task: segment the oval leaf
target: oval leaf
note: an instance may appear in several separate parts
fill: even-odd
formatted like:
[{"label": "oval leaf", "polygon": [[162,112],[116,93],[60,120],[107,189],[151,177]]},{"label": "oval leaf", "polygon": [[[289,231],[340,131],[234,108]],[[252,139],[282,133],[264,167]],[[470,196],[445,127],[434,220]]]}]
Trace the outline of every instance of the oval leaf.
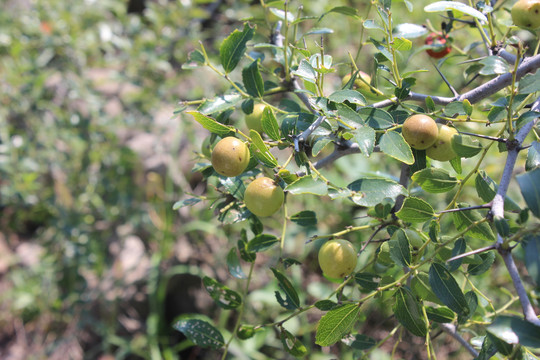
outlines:
[{"label": "oval leaf", "polygon": [[369,207],[374,206],[382,202],[386,198],[394,199],[400,195],[407,195],[407,190],[401,185],[391,180],[374,178],[361,178],[349,184],[347,188],[352,191],[351,196],[351,200],[357,205]]},{"label": "oval leaf", "polygon": [[469,6],[459,2],[451,1],[439,1],[428,5],[424,7],[424,11],[429,12],[444,12],[448,11],[453,10],[472,16],[485,23],[487,20],[486,16],[477,10]]},{"label": "oval leaf", "polygon": [[382,152],[391,157],[406,164],[411,165],[414,163],[414,158],[410,147],[405,140],[401,134],[394,131],[390,131],[383,134],[380,140],[379,145]]},{"label": "oval leaf", "polygon": [[444,266],[438,263],[433,263],[430,268],[429,273],[429,282],[434,293],[441,301],[445,305],[455,312],[461,315],[468,315],[470,310],[468,303],[461,289],[452,275]]},{"label": "oval leaf", "polygon": [[406,233],[401,229],[399,229],[393,233],[391,238],[389,241],[390,256],[393,261],[397,264],[402,267],[408,267],[411,263],[411,253],[408,239]]},{"label": "oval leaf", "polygon": [[317,223],[317,219],[315,211],[305,210],[291,216],[291,221],[301,226],[315,226]]},{"label": "oval leaf", "polygon": [[420,303],[416,299],[416,298],[409,288],[403,286],[398,289],[394,295],[396,301],[393,308],[394,313],[398,321],[408,330],[414,335],[424,337],[427,333],[427,329]]},{"label": "oval leaf", "polygon": [[352,328],[357,319],[360,308],[358,304],[346,304],[331,310],[321,318],[318,324],[316,334],[316,344],[323,346],[330,346],[341,340]]},{"label": "oval leaf", "polygon": [[292,355],[296,357],[303,357],[308,353],[307,349],[295,336],[285,329],[281,328],[280,338],[283,345],[286,351]]},{"label": "oval leaf", "polygon": [[449,175],[447,171],[443,169],[431,168],[426,168],[416,172],[412,176],[412,180],[418,183],[423,190],[430,193],[444,193],[449,191],[454,188],[458,181],[455,177]]},{"label": "oval leaf", "polygon": [[520,187],[521,192],[528,206],[531,211],[536,217],[540,218],[540,168],[536,168],[535,170],[519,175],[516,178]]},{"label": "oval leaf", "polygon": [[209,277],[205,276],[203,279],[203,284],[205,288],[215,302],[221,307],[225,309],[233,309],[238,307],[242,302],[242,297],[236,292],[230,289],[224,285]]},{"label": "oval leaf", "polygon": [[292,283],[288,280],[286,276],[276,269],[271,267],[271,269],[274,275],[278,281],[280,289],[284,291],[285,295],[285,299],[282,298],[280,293],[276,291],[276,295],[277,299],[281,306],[287,309],[297,309],[300,305],[300,301],[297,293]]},{"label": "oval leaf", "polygon": [[212,325],[205,321],[197,319],[183,319],[172,325],[175,329],[181,332],[191,341],[196,345],[205,348],[219,349],[225,345],[224,339],[221,333]]},{"label": "oval leaf", "polygon": [[247,278],[241,267],[237,251],[237,249],[232,247],[227,256],[227,263],[230,274],[234,277],[239,279],[243,279]]},{"label": "oval leaf", "polygon": [[264,165],[268,167],[273,168],[277,166],[278,164],[277,160],[272,153],[271,153],[258,132],[254,130],[250,130],[250,136],[252,141],[252,145],[250,149],[251,153],[256,158]]},{"label": "oval leaf", "polygon": [[255,97],[261,97],[264,93],[264,82],[259,70],[258,65],[258,60],[251,63],[251,65],[247,67],[242,70],[242,80],[245,88],[248,94]]},{"label": "oval leaf", "polygon": [[[452,213],[453,222],[456,227],[458,231],[462,231],[466,229],[474,223],[483,219],[484,217],[476,210],[467,210],[463,211],[457,211]],[[466,234],[472,237],[488,241],[495,241],[495,236],[491,228],[487,222],[483,222],[476,225],[469,229]],[[458,204],[458,208],[467,207],[467,204]]]},{"label": "oval leaf", "polygon": [[417,223],[427,221],[431,219],[434,215],[434,210],[428,202],[418,198],[410,197],[406,198],[401,208],[396,214],[399,218],[407,222]]},{"label": "oval leaf", "polygon": [[325,182],[319,179],[314,179],[311,175],[307,175],[297,179],[297,180],[285,187],[285,191],[295,195],[302,194],[311,194],[318,195],[322,196],[328,194],[328,188]]},{"label": "oval leaf", "polygon": [[267,106],[264,109],[261,120],[263,130],[271,139],[276,141],[280,140],[280,136],[279,127],[277,120],[271,108]]},{"label": "oval leaf", "polygon": [[243,31],[235,30],[223,41],[220,47],[220,61],[226,73],[230,73],[238,64],[243,55],[246,50],[246,43],[253,38],[254,30],[246,22],[244,25]]},{"label": "oval leaf", "polygon": [[246,249],[250,252],[261,252],[267,250],[280,241],[276,236],[268,234],[261,234],[256,236],[248,244]]},{"label": "oval leaf", "polygon": [[452,147],[453,149],[459,157],[469,158],[474,156],[478,154],[483,148],[481,144],[477,141],[473,140],[470,136],[458,135],[452,136]]},{"label": "oval leaf", "polygon": [[212,118],[201,113],[197,111],[189,111],[185,113],[192,115],[195,119],[198,122],[207,130],[220,136],[228,135],[231,131],[235,131],[233,127],[224,125],[218,122]]}]

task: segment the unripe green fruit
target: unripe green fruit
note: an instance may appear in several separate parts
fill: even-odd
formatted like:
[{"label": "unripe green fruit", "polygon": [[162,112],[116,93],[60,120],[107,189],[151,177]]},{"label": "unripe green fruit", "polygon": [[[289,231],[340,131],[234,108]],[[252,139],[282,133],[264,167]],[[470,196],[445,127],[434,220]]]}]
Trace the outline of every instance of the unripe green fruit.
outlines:
[{"label": "unripe green fruit", "polygon": [[511,10],[511,14],[512,18],[514,24],[521,27],[532,30],[536,29],[540,27],[540,0],[520,0],[514,4]]},{"label": "unripe green fruit", "polygon": [[324,274],[330,278],[339,279],[343,278],[353,272],[357,263],[357,254],[355,249],[349,241],[340,239],[341,240],[331,240],[322,245],[319,251],[318,256],[319,264]]},{"label": "unripe green fruit", "polygon": [[434,144],[438,136],[439,130],[436,122],[429,116],[421,114],[416,114],[407,118],[404,123],[402,129],[402,134],[404,138],[411,147],[419,150],[423,150],[428,148]]},{"label": "unripe green fruit", "polygon": [[[355,89],[367,98],[374,100],[379,100],[383,98],[382,96],[378,94],[371,91],[371,87],[369,85],[371,82],[371,76],[366,73],[362,71],[358,71],[357,75],[354,82],[353,87]],[[342,82],[342,86],[345,86],[350,80],[352,76],[352,72],[343,77]],[[360,80],[361,77],[364,81]]]},{"label": "unripe green fruit", "polygon": [[437,138],[434,144],[426,150],[426,155],[431,158],[435,160],[442,161],[447,161],[451,160],[457,156],[452,147],[452,137],[458,134],[457,130],[448,126],[438,124],[439,128],[439,133]]},{"label": "unripe green fruit", "polygon": [[254,214],[260,217],[265,217],[270,216],[279,210],[283,203],[284,199],[284,193],[281,187],[273,180],[267,177],[262,177],[256,179],[247,186],[244,195],[244,202],[247,208]]},{"label": "unripe green fruit", "polygon": [[239,339],[244,340],[248,339],[254,336],[255,332],[255,330],[254,326],[250,325],[242,325],[238,328],[237,333],[237,335]]},{"label": "unripe green fruit", "polygon": [[262,123],[261,121],[263,112],[266,106],[262,104],[255,104],[252,113],[245,116],[245,121],[248,128],[256,131],[260,133],[262,133],[263,132]]},{"label": "unripe green fruit", "polygon": [[234,177],[242,174],[249,164],[250,158],[250,153],[246,144],[240,140],[234,137],[226,137],[219,141],[214,148],[211,155],[211,162],[216,172],[224,176],[230,177]]}]

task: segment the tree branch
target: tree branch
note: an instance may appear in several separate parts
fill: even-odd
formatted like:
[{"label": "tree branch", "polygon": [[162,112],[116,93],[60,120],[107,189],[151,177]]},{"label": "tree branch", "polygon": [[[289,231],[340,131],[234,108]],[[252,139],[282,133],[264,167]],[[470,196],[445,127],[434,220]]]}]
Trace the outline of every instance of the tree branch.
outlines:
[{"label": "tree branch", "polygon": [[455,325],[446,323],[441,323],[439,325],[443,331],[444,331],[451,336],[461,344],[464,346],[467,351],[476,358],[479,354],[477,350],[462,337],[461,336],[461,335],[457,333]]}]

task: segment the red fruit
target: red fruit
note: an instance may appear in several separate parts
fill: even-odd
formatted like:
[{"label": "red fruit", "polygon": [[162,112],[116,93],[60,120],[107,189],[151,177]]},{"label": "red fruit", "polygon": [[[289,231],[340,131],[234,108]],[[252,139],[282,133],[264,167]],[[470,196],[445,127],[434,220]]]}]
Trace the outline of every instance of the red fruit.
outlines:
[{"label": "red fruit", "polygon": [[451,47],[447,45],[448,36],[435,33],[431,33],[425,40],[425,44],[435,46],[427,50],[426,51],[430,57],[434,58],[439,59],[447,55],[451,51]]}]

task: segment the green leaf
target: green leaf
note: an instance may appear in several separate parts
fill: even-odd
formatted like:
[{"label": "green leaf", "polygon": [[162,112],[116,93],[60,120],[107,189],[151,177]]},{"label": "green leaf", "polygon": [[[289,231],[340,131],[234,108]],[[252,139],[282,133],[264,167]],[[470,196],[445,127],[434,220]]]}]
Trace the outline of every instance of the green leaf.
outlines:
[{"label": "green leaf", "polygon": [[247,93],[252,96],[257,97],[262,97],[264,93],[264,82],[259,70],[258,64],[258,60],[252,62],[252,64],[242,70],[242,80]]},{"label": "green leaf", "polygon": [[[461,254],[465,253],[466,249],[466,243],[464,239],[465,238],[460,238],[454,243],[454,247],[452,250],[451,256],[452,258]],[[463,258],[460,258],[449,262],[448,269],[451,273],[452,272],[458,269],[461,265],[463,261]]]},{"label": "green leaf", "polygon": [[360,272],[355,274],[355,280],[358,285],[366,291],[371,291],[376,290],[379,285],[380,277],[378,274],[370,273],[360,273]]},{"label": "green leaf", "polygon": [[188,206],[192,206],[200,202],[202,200],[198,198],[189,198],[187,199],[181,200],[174,203],[173,206],[173,210],[177,210],[184,207]]},{"label": "green leaf", "polygon": [[[475,187],[478,195],[484,202],[488,203],[492,201],[498,190],[498,186],[495,181],[486,174],[484,170],[480,170],[477,175],[475,179]],[[510,198],[506,195],[504,205],[504,210],[511,211],[519,211],[521,210],[518,204],[517,204]]]},{"label": "green leaf", "polygon": [[420,299],[432,302],[439,304],[443,304],[435,294],[434,294],[429,284],[429,276],[425,272],[421,272],[412,278],[411,283],[411,287],[413,291]]},{"label": "green leaf", "polygon": [[518,93],[521,94],[528,94],[540,91],[540,71],[536,71],[534,74],[527,74],[524,76],[519,80]]},{"label": "green leaf", "polygon": [[297,180],[290,184],[284,190],[294,195],[303,194],[310,194],[322,196],[327,195],[328,191],[327,184],[323,181],[319,179],[314,179],[311,175],[307,175],[297,179]]},{"label": "green leaf", "polygon": [[282,298],[280,293],[276,290],[276,295],[277,299],[281,306],[287,309],[297,309],[300,305],[300,301],[297,293],[294,287],[284,274],[283,274],[275,268],[271,268],[272,271],[278,282],[280,289],[284,291],[286,299]]},{"label": "green leaf", "polygon": [[312,155],[315,157],[319,155],[321,151],[325,149],[328,145],[332,143],[332,139],[324,137],[321,137],[316,140],[315,141],[312,148]]},{"label": "green leaf", "polygon": [[396,301],[393,308],[394,313],[398,321],[408,330],[414,335],[424,337],[427,333],[427,329],[420,303],[416,299],[414,295],[408,287],[402,286],[395,292],[394,297]]},{"label": "green leaf", "polygon": [[316,83],[317,73],[310,63],[305,59],[303,59],[300,63],[297,70],[293,71],[292,74],[302,78],[302,79],[311,83]]},{"label": "green leaf", "polygon": [[369,107],[362,107],[358,112],[369,126],[377,130],[389,128],[396,125],[393,118],[391,114],[381,109]]},{"label": "green leaf", "polygon": [[237,249],[233,247],[229,252],[227,256],[227,263],[229,271],[230,274],[234,277],[240,279],[246,279],[247,277],[243,271],[242,267],[241,267],[237,251]]},{"label": "green leaf", "polygon": [[282,327],[280,334],[280,338],[285,350],[290,354],[296,357],[301,357],[306,356],[308,352],[307,348],[303,345],[301,341],[297,339],[294,335]]},{"label": "green leaf", "polygon": [[351,196],[351,200],[356,204],[361,206],[372,207],[382,202],[386,198],[394,199],[400,195],[407,195],[407,190],[401,185],[394,181],[381,178],[361,178],[349,184],[347,188],[352,191]]},{"label": "green leaf", "polygon": [[411,254],[409,242],[406,233],[401,229],[397,229],[392,235],[391,239],[389,241],[390,256],[393,261],[398,265],[402,267],[408,267],[411,263]]},{"label": "green leaf", "polygon": [[526,171],[530,171],[538,167],[540,167],[540,142],[535,141],[530,145],[532,146],[528,149],[528,153],[525,167]]},{"label": "green leaf", "polygon": [[414,158],[410,147],[405,140],[401,134],[394,131],[390,131],[383,134],[380,140],[379,145],[382,152],[397,160],[410,165],[414,163]]},{"label": "green leaf", "polygon": [[328,311],[336,307],[337,303],[333,302],[335,301],[327,300],[319,300],[314,304],[316,308],[322,311]]},{"label": "green leaf", "polygon": [[396,37],[398,38],[394,38],[394,40],[392,44],[391,45],[395,50],[402,51],[407,51],[411,50],[412,46],[412,42],[410,40],[403,38],[402,38]]},{"label": "green leaf", "polygon": [[271,153],[258,132],[252,129],[250,132],[250,137],[252,141],[252,145],[250,149],[251,154],[264,165],[271,168],[275,168],[278,164],[277,160],[272,153]]},{"label": "green leaf", "polygon": [[246,230],[242,228],[241,233],[241,237],[238,241],[237,243],[238,251],[239,249],[241,259],[247,262],[254,262],[256,258],[256,253],[252,252],[248,250],[248,244]]},{"label": "green leaf", "polygon": [[366,100],[364,96],[359,92],[355,90],[349,89],[345,89],[343,90],[339,90],[331,94],[328,98],[331,101],[338,103],[343,103],[348,100],[350,103],[357,104],[362,106],[366,106]]},{"label": "green leaf", "polygon": [[284,21],[292,22],[295,21],[295,17],[294,16],[290,11],[286,12],[283,10],[271,7],[269,9],[275,16]]},{"label": "green leaf", "polygon": [[234,309],[242,304],[242,299],[241,295],[215,280],[209,277],[205,276],[203,279],[203,284],[205,288],[217,305],[224,309]]},{"label": "green leaf", "polygon": [[447,171],[443,169],[433,168],[426,168],[416,172],[411,177],[413,181],[418,183],[423,190],[430,193],[444,193],[449,191],[455,187],[458,182],[456,178],[450,175]]},{"label": "green leaf", "polygon": [[205,321],[197,319],[182,319],[173,325],[173,328],[181,332],[191,341],[196,345],[203,348],[211,348],[216,350],[219,349],[225,345],[224,339],[221,333],[213,326],[209,323]]},{"label": "green leaf", "polygon": [[300,212],[299,212],[291,216],[291,221],[301,226],[315,226],[317,223],[317,219],[315,211],[305,210]]},{"label": "green leaf", "polygon": [[195,119],[198,122],[207,130],[220,136],[228,135],[231,131],[234,131],[234,127],[224,125],[218,122],[212,118],[205,115],[197,111],[189,111],[185,113],[192,115]]},{"label": "green leaf", "polygon": [[354,349],[357,350],[367,350],[371,348],[376,345],[377,341],[374,339],[366,335],[360,334],[356,334],[356,335],[348,337],[342,340],[342,342]]},{"label": "green leaf", "polygon": [[525,262],[528,274],[532,278],[536,285],[540,284],[540,235],[528,235],[521,243],[525,253]]},{"label": "green leaf", "polygon": [[509,344],[520,344],[523,346],[535,348],[540,348],[540,327],[533,324],[521,318],[509,316],[499,316],[487,327],[487,331]]},{"label": "green leaf", "polygon": [[510,344],[499,338],[495,335],[488,331],[487,330],[486,336],[490,341],[496,349],[499,352],[503,355],[508,356],[512,354],[513,349],[513,345]]},{"label": "green leaf", "polygon": [[[483,219],[484,217],[476,210],[466,210],[464,211],[457,211],[452,213],[453,222],[456,227],[457,231],[463,231],[474,223]],[[487,222],[483,222],[472,227],[466,234],[469,236],[483,240],[490,241],[495,241],[495,236],[491,228]],[[468,207],[468,204],[458,204],[458,208]]]},{"label": "green leaf", "polygon": [[266,105],[263,112],[261,122],[263,130],[272,140],[279,141],[281,137],[279,130],[279,126],[276,118],[271,108]]},{"label": "green leaf", "polygon": [[403,220],[407,222],[417,223],[427,221],[431,219],[435,214],[434,210],[429,203],[421,199],[412,197],[405,198],[402,208],[396,213],[396,216]]},{"label": "green leaf", "polygon": [[350,126],[354,128],[356,128],[360,125],[364,125],[364,121],[360,115],[348,106],[344,104],[338,104],[340,103],[336,104],[337,112],[338,115],[343,122]]},{"label": "green leaf", "polygon": [[483,148],[481,144],[477,141],[472,139],[471,136],[457,135],[452,137],[452,147],[453,149],[459,157],[469,158],[474,156],[478,154]]},{"label": "green leaf", "polygon": [[484,65],[482,69],[480,69],[479,73],[486,76],[491,75],[500,75],[509,72],[509,66],[507,62],[502,58],[498,56],[489,56],[479,61],[479,65],[480,64]]},{"label": "green leaf", "polygon": [[528,207],[535,216],[540,218],[540,167],[533,170],[519,175],[515,177],[520,187],[522,195],[526,202]]},{"label": "green leaf", "polygon": [[358,304],[345,304],[331,310],[321,318],[318,324],[316,335],[316,344],[323,346],[330,346],[341,340],[346,334],[350,332],[357,319],[360,308]]},{"label": "green leaf", "polygon": [[461,315],[468,315],[470,310],[468,303],[462,291],[451,273],[442,265],[438,263],[433,263],[430,268],[429,273],[429,282],[434,293],[441,301],[445,305],[455,312]]},{"label": "green leaf", "polygon": [[417,24],[407,23],[397,24],[393,31],[393,37],[401,37],[409,39],[417,38],[425,35],[429,32],[425,27]]},{"label": "green leaf", "polygon": [[468,99],[464,99],[463,102],[463,107],[467,115],[470,116],[472,115],[473,111],[474,110],[472,105]]},{"label": "green leaf", "polygon": [[259,234],[250,241],[247,246],[247,250],[251,252],[261,252],[267,250],[279,242],[279,238],[273,235],[267,234]]},{"label": "green leaf", "polygon": [[451,1],[437,1],[439,2],[432,3],[424,7],[424,11],[429,12],[444,12],[453,10],[459,12],[472,16],[485,23],[487,22],[486,16],[477,10],[469,6],[462,3]]},{"label": "green leaf", "polygon": [[486,272],[491,266],[494,262],[495,258],[495,254],[493,251],[489,251],[491,252],[483,253],[479,255],[482,261],[481,263],[477,264],[470,264],[468,267],[467,272],[471,275],[480,275]]},{"label": "green leaf", "polygon": [[455,313],[450,309],[446,307],[440,307],[434,308],[436,307],[427,306],[425,309],[429,320],[439,323],[449,323],[453,321],[455,317]]},{"label": "green leaf", "polygon": [[344,6],[337,6],[339,7],[335,7],[328,11],[324,13],[319,17],[318,22],[319,22],[327,15],[331,13],[337,13],[355,18],[356,19],[361,19],[358,15],[358,10],[352,7]]},{"label": "green leaf", "polygon": [[223,41],[220,47],[220,60],[226,74],[235,69],[246,50],[246,43],[253,38],[254,30],[246,22],[244,25],[243,31],[235,30]]},{"label": "green leaf", "polygon": [[242,96],[238,94],[231,94],[227,95],[219,96],[215,98],[204,101],[196,110],[205,115],[223,112],[225,110],[233,108],[242,100]]}]

